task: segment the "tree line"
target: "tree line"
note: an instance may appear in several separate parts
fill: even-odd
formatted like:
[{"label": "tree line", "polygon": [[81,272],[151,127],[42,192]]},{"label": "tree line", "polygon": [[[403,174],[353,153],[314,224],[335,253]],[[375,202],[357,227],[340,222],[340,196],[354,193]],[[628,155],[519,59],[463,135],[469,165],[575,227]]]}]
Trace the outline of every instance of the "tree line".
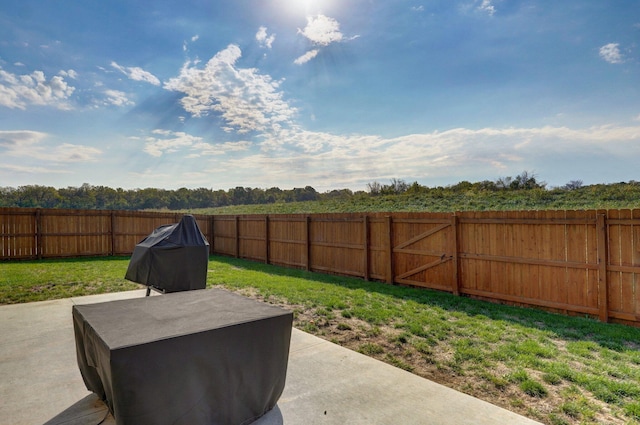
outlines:
[{"label": "tree line", "polygon": [[417,182],[409,183],[401,179],[392,179],[387,185],[376,181],[368,183],[365,191],[354,192],[349,189],[334,190],[321,193],[310,186],[294,189],[237,187],[226,190],[216,190],[207,188],[167,190],[154,188],[134,189],[111,188],[104,186],[94,186],[86,183],[78,187],[57,188],[41,185],[29,185],[17,187],[0,187],[0,207],[59,208],[74,209],[139,210],[187,210],[242,205],[268,204],[310,201],[344,200],[398,195],[417,196],[425,195],[434,198],[456,195],[476,195],[489,192],[530,193],[538,195],[560,191],[586,192],[616,199],[632,197],[637,199],[640,188],[640,183],[634,182],[605,185],[584,186],[581,180],[573,180],[562,187],[547,189],[545,182],[539,181],[534,173],[525,171],[515,177],[502,177],[492,181],[487,180],[473,183],[468,181],[462,181],[454,185],[431,187],[422,185]]},{"label": "tree line", "polygon": [[[540,181],[534,172],[525,171],[514,177],[509,176],[499,178],[494,181],[485,180],[480,182],[473,183],[466,181],[462,181],[454,185],[443,187],[430,188],[415,182],[408,184],[405,180],[393,178],[389,184],[382,184],[376,181],[367,184],[367,191],[371,196],[390,195],[431,193],[435,190],[446,191],[454,193],[466,192],[470,190],[475,192],[508,190],[513,191],[539,189],[543,190],[546,189],[546,182]],[[582,186],[582,181],[577,180],[570,182],[562,188],[566,190],[576,189]]]},{"label": "tree line", "polygon": [[329,198],[354,194],[350,191],[333,191],[321,194],[310,186],[285,190],[276,187],[267,189],[238,187],[227,190],[215,190],[206,188],[169,190],[156,188],[134,189],[127,190],[120,188],[115,189],[104,186],[94,186],[86,183],[78,187],[70,187],[57,189],[49,186],[31,185],[16,187],[0,187],[0,207],[58,208],[73,209],[141,210],[179,210],[218,207],[222,206],[260,204],[283,202],[314,201],[323,198]]}]

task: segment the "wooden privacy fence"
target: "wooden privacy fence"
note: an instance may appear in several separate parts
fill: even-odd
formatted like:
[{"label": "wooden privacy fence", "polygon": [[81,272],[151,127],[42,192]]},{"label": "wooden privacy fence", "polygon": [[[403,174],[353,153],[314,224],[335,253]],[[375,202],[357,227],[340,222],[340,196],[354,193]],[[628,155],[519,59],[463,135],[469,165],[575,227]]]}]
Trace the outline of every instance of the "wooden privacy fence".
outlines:
[{"label": "wooden privacy fence", "polygon": [[[56,258],[87,256],[120,255],[130,255],[136,244],[159,226],[178,222],[183,214],[121,211],[12,208],[0,208],[0,260]],[[210,216],[196,215],[195,217],[202,232],[211,240],[213,236],[208,233],[210,227]]]},{"label": "wooden privacy fence", "polygon": [[[275,215],[196,216],[199,226],[209,241],[212,253],[233,256],[272,264],[446,291],[494,301],[541,307],[567,313],[595,316],[601,320],[640,325],[640,210],[590,210],[586,211],[539,211],[493,212]],[[0,209],[0,259],[18,259],[94,255],[129,255],[137,243],[159,225],[177,222],[181,214],[118,211],[14,209]]]},{"label": "wooden privacy fence", "polygon": [[213,249],[215,253],[314,271],[325,272],[446,291],[494,301],[541,307],[565,313],[591,315],[601,320],[640,325],[640,210],[590,210],[586,211],[550,211],[364,214],[215,216],[213,220]]}]

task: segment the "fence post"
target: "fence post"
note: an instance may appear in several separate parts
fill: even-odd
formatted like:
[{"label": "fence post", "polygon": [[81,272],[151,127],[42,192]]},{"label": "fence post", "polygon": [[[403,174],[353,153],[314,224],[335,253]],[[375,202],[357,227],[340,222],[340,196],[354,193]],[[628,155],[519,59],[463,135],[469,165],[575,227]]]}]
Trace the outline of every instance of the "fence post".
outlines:
[{"label": "fence post", "polygon": [[115,255],[115,211],[111,209],[110,214],[110,255],[113,256]]},{"label": "fence post", "polygon": [[240,234],[239,227],[239,216],[236,215],[235,218],[235,257],[238,258],[240,257],[240,237],[239,232]]},{"label": "fence post", "polygon": [[311,217],[307,215],[306,218],[305,223],[306,223],[305,227],[306,239],[306,269],[307,271],[311,271],[311,242],[310,227]]},{"label": "fence post", "polygon": [[603,322],[608,322],[608,285],[607,268],[609,256],[608,254],[606,214],[597,214],[597,224],[598,266],[598,296],[599,320]]},{"label": "fence post", "polygon": [[209,239],[210,249],[209,253],[211,254],[215,254],[215,248],[214,241],[215,235],[214,226],[215,224],[214,215],[211,215],[209,221],[210,219],[209,228]]},{"label": "fence post", "polygon": [[42,228],[41,213],[41,209],[37,207],[35,216],[36,226],[35,242],[36,256],[37,260],[41,260],[43,256],[42,249],[43,251],[42,244]]},{"label": "fence post", "polygon": [[387,282],[389,284],[393,284],[395,276],[394,275],[394,271],[393,238],[393,223],[392,216],[387,216],[386,218],[388,237],[387,255],[388,259]]},{"label": "fence post", "polygon": [[458,253],[459,249],[459,237],[458,226],[459,220],[457,215],[453,213],[451,218],[452,234],[452,249],[453,271],[453,295],[460,295],[460,288],[461,284],[460,279],[461,279],[460,266]]},{"label": "fence post", "polygon": [[270,244],[269,223],[269,216],[265,214],[265,264],[269,264],[270,258],[269,260],[270,254]]},{"label": "fence post", "polygon": [[369,255],[369,218],[367,214],[363,218],[363,229],[364,235],[363,240],[364,238],[363,245],[364,250],[363,257],[363,264],[364,272],[363,276],[365,281],[370,281],[369,268],[369,260],[370,262]]}]

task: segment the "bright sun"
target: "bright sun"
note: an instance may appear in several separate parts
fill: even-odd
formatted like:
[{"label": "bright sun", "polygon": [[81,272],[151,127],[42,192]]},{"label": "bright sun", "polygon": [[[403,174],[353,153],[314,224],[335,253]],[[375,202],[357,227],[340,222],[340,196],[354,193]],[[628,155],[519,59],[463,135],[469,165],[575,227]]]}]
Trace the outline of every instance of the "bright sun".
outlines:
[{"label": "bright sun", "polygon": [[336,9],[342,7],[340,1],[336,0],[273,0],[273,4],[281,13],[294,19],[300,25],[304,25],[301,23],[304,19],[315,16],[320,15],[332,16],[337,11]]},{"label": "bright sun", "polygon": [[288,0],[289,6],[303,12],[308,15],[316,14],[321,13],[325,10],[330,9],[332,0]]}]

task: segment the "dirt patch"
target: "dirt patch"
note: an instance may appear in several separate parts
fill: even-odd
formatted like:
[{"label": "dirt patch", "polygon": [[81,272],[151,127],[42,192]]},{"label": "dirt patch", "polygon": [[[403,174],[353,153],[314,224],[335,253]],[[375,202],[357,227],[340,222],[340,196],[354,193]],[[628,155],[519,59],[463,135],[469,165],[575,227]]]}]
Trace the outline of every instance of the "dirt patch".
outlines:
[{"label": "dirt patch", "polygon": [[40,285],[36,285],[29,288],[29,292],[34,293],[41,293],[48,292],[55,288],[57,284],[53,283],[47,283],[49,284]]}]

